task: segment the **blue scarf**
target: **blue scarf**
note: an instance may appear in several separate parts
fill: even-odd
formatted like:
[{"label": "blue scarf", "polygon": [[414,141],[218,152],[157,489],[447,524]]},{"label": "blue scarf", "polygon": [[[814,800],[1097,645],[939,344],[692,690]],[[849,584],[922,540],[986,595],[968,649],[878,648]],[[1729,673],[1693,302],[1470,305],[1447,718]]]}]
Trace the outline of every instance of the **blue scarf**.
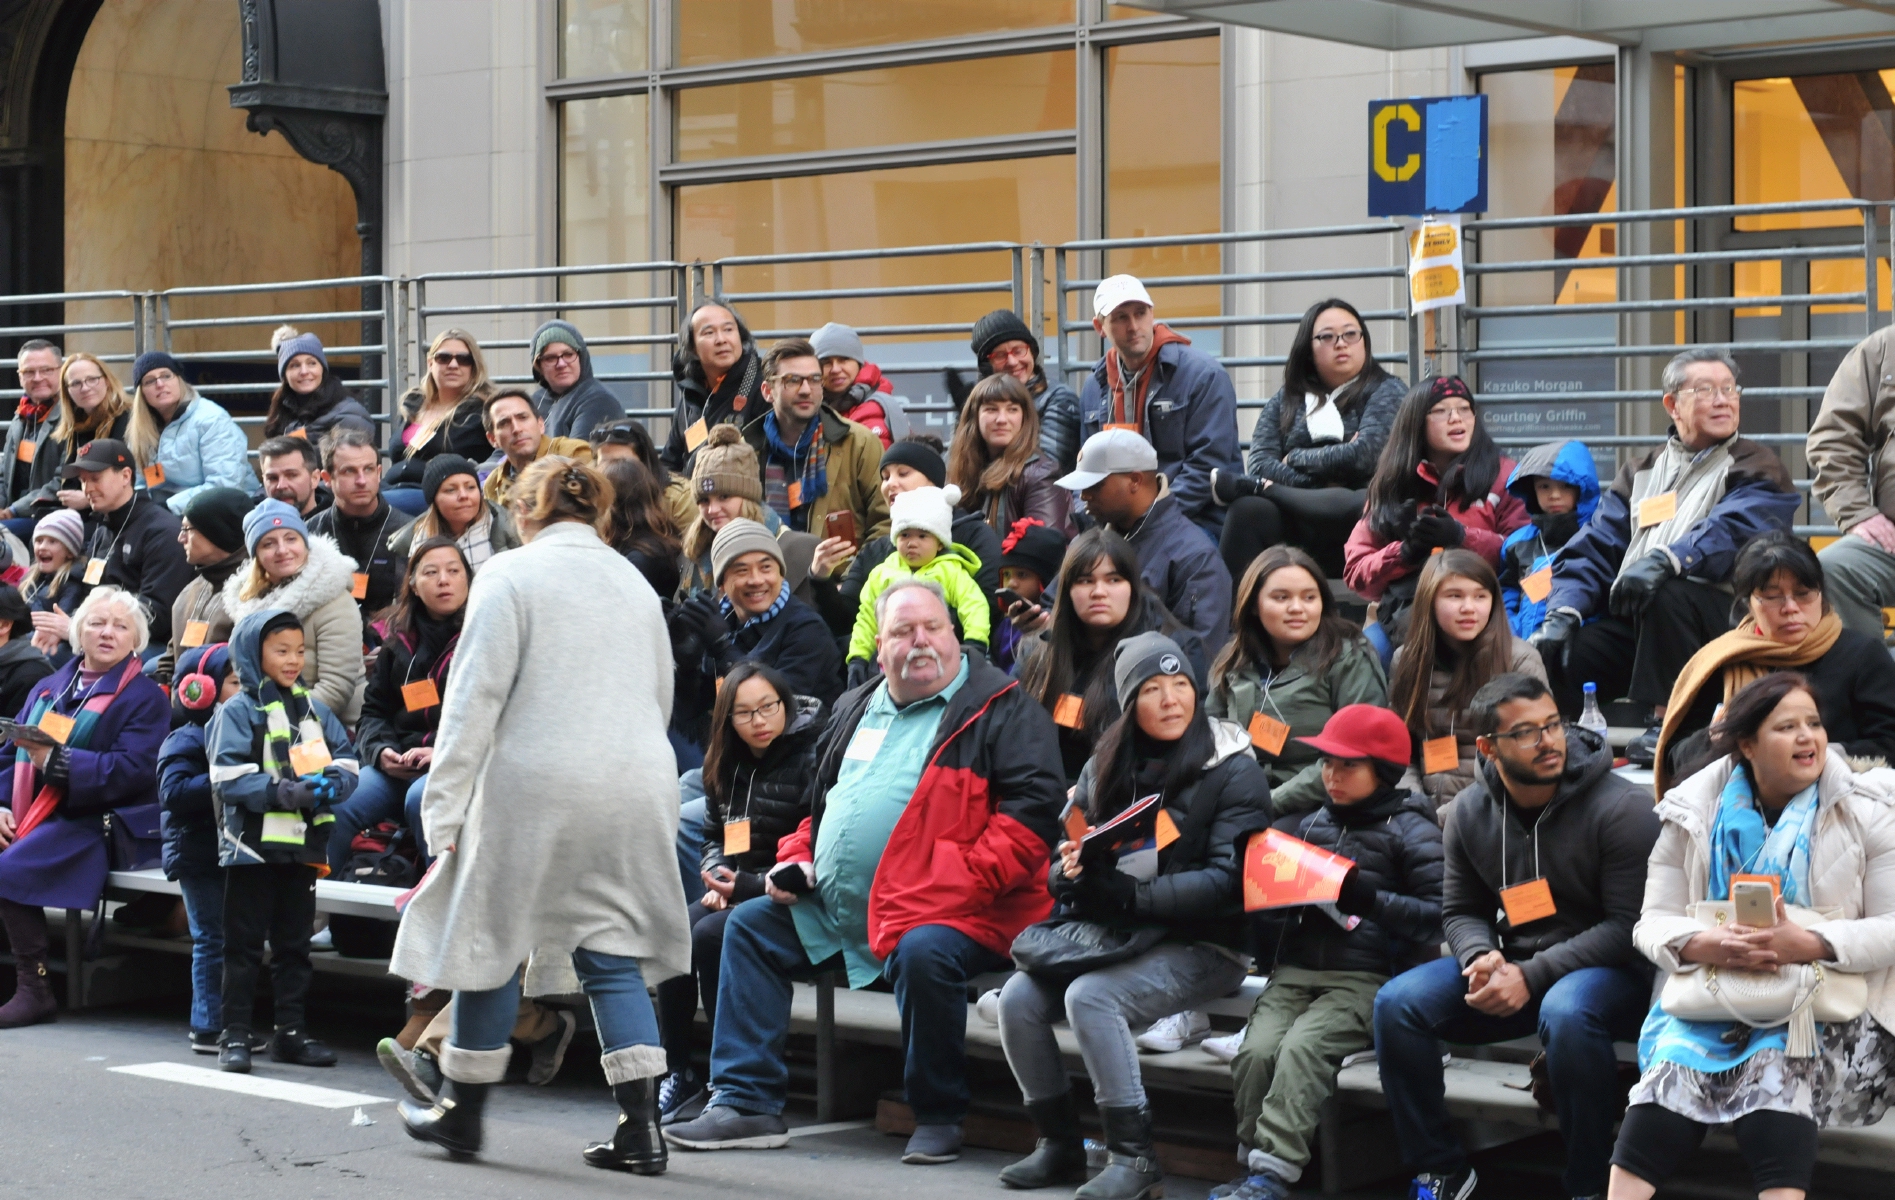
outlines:
[{"label": "blue scarf", "polygon": [[[767,622],[778,616],[787,605],[791,596],[791,589],[785,580],[781,585],[777,597],[770,607],[762,613],[751,617],[744,621],[737,632],[741,633],[753,626]],[[734,611],[734,605],[728,596],[721,596],[720,601],[720,611],[727,619]]]},{"label": "blue scarf", "polygon": [[[1767,825],[1757,802],[1747,768],[1735,768],[1721,793],[1710,836],[1711,854],[1705,899],[1719,902],[1729,899],[1732,874],[1777,875],[1785,904],[1808,904],[1810,845],[1820,807],[1817,784],[1812,784],[1790,800],[1772,827]],[[1755,1030],[1741,1046],[1722,1040],[1732,1025],[1719,1022],[1691,1022],[1669,1017],[1655,1001],[1640,1032],[1639,1055],[1642,1070],[1655,1061],[1673,1062],[1708,1074],[1729,1071],[1763,1049],[1787,1050],[1787,1025]]]},{"label": "blue scarf", "polygon": [[792,473],[800,473],[801,490],[799,507],[807,505],[827,493],[827,448],[819,439],[823,417],[819,410],[794,448],[788,446],[782,439],[777,418],[773,410],[765,414],[764,429],[772,460],[787,463]]}]

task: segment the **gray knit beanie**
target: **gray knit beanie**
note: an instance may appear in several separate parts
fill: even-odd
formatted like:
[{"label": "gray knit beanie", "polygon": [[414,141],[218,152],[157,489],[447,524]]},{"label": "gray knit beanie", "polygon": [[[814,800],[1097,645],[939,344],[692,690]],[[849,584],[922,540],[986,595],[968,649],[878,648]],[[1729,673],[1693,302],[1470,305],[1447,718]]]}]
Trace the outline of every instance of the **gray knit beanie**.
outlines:
[{"label": "gray knit beanie", "polygon": [[766,553],[776,560],[780,571],[786,571],[784,555],[778,542],[760,522],[740,517],[729,521],[717,533],[711,546],[712,579],[720,584],[727,566],[737,558],[745,554],[758,551]]},{"label": "gray knit beanie", "polygon": [[1196,687],[1196,681],[1191,664],[1177,643],[1160,633],[1151,631],[1121,641],[1114,649],[1114,675],[1115,689],[1122,712],[1131,708],[1143,683],[1157,675],[1187,675]]},{"label": "gray knit beanie", "polygon": [[815,331],[809,339],[819,360],[834,357],[848,358],[859,363],[867,362],[866,349],[855,330],[849,326],[831,321]]}]

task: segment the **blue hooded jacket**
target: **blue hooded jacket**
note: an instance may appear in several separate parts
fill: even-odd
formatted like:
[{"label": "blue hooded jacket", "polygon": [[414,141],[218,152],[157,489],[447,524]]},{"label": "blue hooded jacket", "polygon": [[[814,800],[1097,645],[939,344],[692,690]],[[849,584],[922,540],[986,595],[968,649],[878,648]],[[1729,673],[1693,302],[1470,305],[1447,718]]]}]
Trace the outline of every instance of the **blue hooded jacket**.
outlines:
[{"label": "blue hooded jacket", "polygon": [[[1568,540],[1590,521],[1599,502],[1600,487],[1595,460],[1587,445],[1573,439],[1539,445],[1524,453],[1507,482],[1507,490],[1523,502],[1532,518],[1530,523],[1511,533],[1502,544],[1499,576],[1511,627],[1516,637],[1527,638],[1539,631],[1547,612],[1547,600],[1532,600],[1522,591],[1522,581],[1534,572],[1549,566]],[[1575,512],[1562,522],[1566,532],[1557,534],[1548,528],[1552,520],[1539,509],[1533,482],[1534,477],[1543,477],[1578,488],[1579,500]]]},{"label": "blue hooded jacket", "polygon": [[[311,695],[304,697],[311,716],[318,722],[333,761],[320,774],[335,786],[335,798],[303,813],[307,831],[301,844],[263,841],[264,814],[278,811],[278,785],[293,778],[285,767],[282,776],[272,776],[263,770],[261,754],[267,723],[261,691],[265,678],[261,665],[262,630],[274,619],[291,615],[280,609],[264,609],[242,618],[233,630],[230,649],[243,689],[219,708],[208,733],[211,783],[219,830],[219,863],[223,866],[287,863],[326,864],[332,806],[346,800],[356,788],[358,769],[353,745],[345,728],[329,709]],[[304,741],[298,732],[292,741]]]},{"label": "blue hooded jacket", "polygon": [[[215,714],[215,704],[197,711],[183,706],[175,688],[172,698],[173,730],[165,739],[157,757],[163,868],[167,879],[213,872],[219,867],[217,830],[207,756],[206,727]],[[177,680],[201,672],[220,685],[231,668],[229,647],[221,643],[189,649],[178,659]]]}]

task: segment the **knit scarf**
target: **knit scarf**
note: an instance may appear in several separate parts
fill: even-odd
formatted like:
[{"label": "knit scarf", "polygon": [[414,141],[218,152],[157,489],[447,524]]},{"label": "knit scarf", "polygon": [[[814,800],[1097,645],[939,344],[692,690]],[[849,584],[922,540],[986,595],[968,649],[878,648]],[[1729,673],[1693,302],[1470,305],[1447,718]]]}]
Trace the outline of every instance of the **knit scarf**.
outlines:
[{"label": "knit scarf", "polygon": [[760,368],[760,360],[756,353],[747,350],[736,365],[742,369],[729,371],[711,387],[707,373],[705,378],[708,391],[701,415],[708,425],[717,423],[729,415],[741,414],[756,389]]},{"label": "knit scarf", "polygon": [[[33,828],[52,815],[65,796],[64,788],[40,784],[40,775],[24,748],[16,748],[11,793],[11,809],[18,817],[12,845],[18,845]],[[101,716],[139,672],[141,664],[136,655],[129,655],[116,670],[116,679],[110,671],[97,682],[73,716],[74,724],[65,741],[67,748],[86,749]],[[24,724],[36,726],[48,711],[54,711],[63,696],[49,688],[35,695]]]},{"label": "knit scarf", "polygon": [[800,503],[791,508],[806,506],[828,492],[827,467],[828,443],[821,437],[822,413],[818,412],[794,447],[784,444],[776,415],[773,410],[764,417],[764,429],[771,459],[788,465],[791,472],[797,472],[800,464]]},{"label": "knit scarf", "polygon": [[292,745],[324,741],[323,729],[309,702],[307,689],[297,682],[289,687],[287,701],[281,686],[267,679],[259,690],[259,710],[265,715],[265,727],[260,750],[261,766],[265,774],[280,780],[292,779],[297,774],[289,764],[289,750]]},{"label": "knit scarf", "polygon": [[1114,424],[1124,424],[1140,430],[1145,428],[1144,411],[1151,380],[1156,368],[1160,349],[1165,345],[1175,343],[1189,345],[1191,340],[1160,323],[1154,325],[1153,343],[1143,368],[1132,380],[1132,394],[1128,408],[1126,377],[1118,351],[1114,347],[1105,355],[1108,387],[1110,391]]},{"label": "knit scarf", "polygon": [[1723,698],[1726,703],[1743,687],[1771,672],[1806,667],[1832,651],[1844,627],[1835,612],[1827,612],[1801,641],[1788,645],[1762,635],[1754,617],[1746,617],[1734,630],[1718,636],[1693,655],[1674,684],[1661,730],[1654,770],[1655,796],[1662,798],[1671,783],[1665,760],[1666,752],[1702,688],[1721,671],[1723,675]]},{"label": "knit scarf", "polygon": [[[750,617],[741,624],[737,632],[741,633],[753,626],[765,623],[777,617],[785,608],[791,597],[791,589],[785,580],[780,584],[779,593],[771,606],[762,613]],[[725,595],[720,598],[720,612],[727,618],[734,613],[734,606],[729,596]]]},{"label": "knit scarf", "polygon": [[34,402],[29,397],[23,396],[17,400],[16,405],[15,415],[23,418],[28,421],[42,421],[54,406],[55,401],[50,398],[44,402]]}]

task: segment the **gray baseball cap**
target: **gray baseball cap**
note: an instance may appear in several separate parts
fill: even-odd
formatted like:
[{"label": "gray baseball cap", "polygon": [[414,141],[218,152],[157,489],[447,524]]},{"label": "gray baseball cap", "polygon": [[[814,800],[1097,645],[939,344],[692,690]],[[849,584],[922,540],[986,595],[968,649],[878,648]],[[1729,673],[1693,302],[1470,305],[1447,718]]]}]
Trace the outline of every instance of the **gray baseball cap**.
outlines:
[{"label": "gray baseball cap", "polygon": [[1073,471],[1056,481],[1056,486],[1078,491],[1093,487],[1111,474],[1153,471],[1158,471],[1158,459],[1154,448],[1141,434],[1128,429],[1108,429],[1092,435],[1083,445]]}]

